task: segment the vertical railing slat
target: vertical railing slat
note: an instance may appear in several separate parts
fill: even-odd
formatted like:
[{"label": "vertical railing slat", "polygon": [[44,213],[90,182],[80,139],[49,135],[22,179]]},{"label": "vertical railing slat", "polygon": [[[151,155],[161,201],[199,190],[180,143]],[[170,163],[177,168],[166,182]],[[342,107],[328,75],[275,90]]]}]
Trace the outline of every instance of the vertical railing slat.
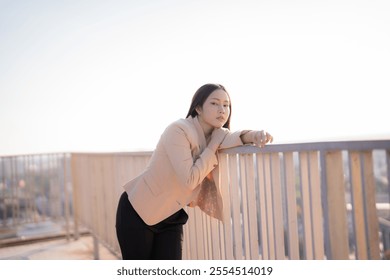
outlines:
[{"label": "vertical railing slat", "polygon": [[[81,183],[80,181],[86,176],[78,176],[78,172],[80,172],[81,167],[78,163],[80,158],[76,155],[71,155],[70,165],[71,169],[72,177],[72,188],[73,186],[72,195],[73,204],[74,226],[74,238],[77,240],[79,237],[79,231],[80,217],[79,210],[80,212],[80,207],[79,205],[81,204],[80,200],[82,200],[82,196],[80,195]],[[81,172],[83,171],[82,169]]]},{"label": "vertical railing slat", "polygon": [[219,186],[221,186],[221,193],[223,200],[223,224],[224,240],[225,252],[223,259],[227,259],[230,260],[234,259],[233,248],[233,240],[231,222],[231,208],[229,188],[229,182],[230,180],[229,175],[230,171],[228,161],[229,163],[229,156],[226,154],[219,154],[219,165],[220,167]]},{"label": "vertical railing slat", "polygon": [[194,240],[195,238],[195,243],[197,246],[196,250],[194,250],[194,253],[196,257],[196,259],[210,259],[209,253],[208,238],[206,220],[204,216],[200,211],[196,211],[196,209],[194,209],[195,223],[196,223]]},{"label": "vertical railing slat", "polygon": [[346,206],[343,169],[342,156],[341,151],[328,151],[325,156],[326,166],[325,165],[327,186],[326,192],[328,207],[327,206],[328,216],[328,225],[330,246],[331,254],[330,258],[334,260],[342,260],[349,259],[348,230],[346,210]]},{"label": "vertical railing slat", "polygon": [[275,252],[275,258],[281,260],[285,259],[285,252],[284,231],[283,212],[282,203],[283,205],[282,196],[282,191],[280,175],[281,176],[279,153],[271,153],[272,169],[272,186],[273,208],[274,216]]},{"label": "vertical railing slat", "polygon": [[299,253],[299,245],[298,226],[297,213],[296,194],[294,162],[293,161],[293,152],[288,152],[284,154],[285,181],[286,202],[287,214],[287,226],[288,246],[289,258],[292,260],[297,260],[300,258]]},{"label": "vertical railing slat", "polygon": [[270,158],[270,154],[265,154],[264,157],[265,191],[266,202],[267,210],[267,218],[266,222],[267,224],[268,248],[268,257],[272,260],[276,259],[275,245],[275,241],[274,218],[274,208],[272,194],[272,180]]},{"label": "vertical railing slat", "polygon": [[[6,181],[5,166],[4,168],[5,162],[5,158],[0,158],[1,166],[0,172],[1,178],[0,184],[1,183],[3,187],[1,188],[0,189],[0,195],[3,200],[7,199],[6,198],[6,187],[7,189]],[[2,211],[2,218],[1,216],[2,222],[2,226],[5,227],[6,227],[6,219],[7,209],[5,203],[4,204],[4,211]]]},{"label": "vertical railing slat", "polygon": [[[188,245],[189,243],[189,249],[190,247],[188,259],[196,259],[200,258],[204,259],[204,256],[197,256],[196,252],[197,248],[204,248],[203,244],[198,245],[196,240],[197,236],[197,231],[199,223],[197,218],[195,215],[195,210],[192,208],[188,208],[187,211],[189,218],[192,222],[191,224],[187,224],[186,227],[188,231],[189,240],[188,238],[187,241]],[[192,225],[192,227],[191,228],[188,226]]]},{"label": "vertical railing slat", "polygon": [[364,165],[363,172],[365,192],[365,207],[367,219],[366,224],[368,240],[369,258],[374,260],[376,259],[380,259],[379,240],[379,227],[377,211],[376,206],[376,190],[374,172],[373,168],[373,164],[372,151],[363,152]]},{"label": "vertical railing slat", "polygon": [[232,220],[233,236],[234,237],[233,242],[233,250],[235,259],[242,260],[243,258],[242,235],[241,222],[239,192],[238,166],[237,161],[237,156],[230,156],[229,163],[229,170],[231,171],[230,176],[230,183],[231,205],[232,207],[231,212],[232,212],[231,216]]},{"label": "vertical railing slat", "polygon": [[385,152],[386,160],[386,165],[387,181],[388,198],[387,202],[388,201],[390,204],[390,150],[386,150]]},{"label": "vertical railing slat", "polygon": [[218,226],[219,221],[217,219],[209,218],[209,220],[211,231],[212,259],[219,260],[221,259],[220,236],[219,235],[219,224]]},{"label": "vertical railing slat", "polygon": [[349,160],[351,176],[351,189],[352,199],[351,203],[352,207],[352,214],[354,227],[356,250],[356,258],[362,260],[367,259],[367,248],[365,226],[364,208],[363,197],[363,192],[362,169],[360,157],[360,153],[356,151],[351,151],[349,154]]},{"label": "vertical railing slat", "polygon": [[213,255],[212,240],[212,231],[210,223],[210,216],[206,215],[203,213],[201,213],[203,220],[205,232],[206,239],[206,243],[207,249],[206,251],[207,259],[213,259]]},{"label": "vertical railing slat", "polygon": [[314,258],[313,251],[314,251],[313,246],[313,238],[311,228],[312,227],[311,223],[312,217],[311,218],[310,199],[309,172],[308,155],[307,151],[299,153],[301,181],[301,193],[302,215],[304,236],[305,252],[305,259],[310,260]]},{"label": "vertical railing slat", "polygon": [[70,210],[70,203],[69,186],[70,182],[68,182],[68,177],[69,173],[68,168],[68,155],[64,153],[63,158],[63,162],[64,182],[64,200],[65,206],[64,208],[65,216],[66,234],[67,240],[70,240],[70,219],[71,215]]},{"label": "vertical railing slat", "polygon": [[245,164],[245,155],[240,155],[239,157],[240,175],[240,179],[241,201],[241,209],[242,221],[242,225],[244,236],[244,250],[245,248],[244,255],[245,259],[250,259],[250,255],[249,228],[248,208],[247,205],[248,205],[247,196],[248,189],[246,171],[247,168]]},{"label": "vertical railing slat", "polygon": [[115,172],[116,163],[115,165],[116,157],[114,156],[106,156],[107,166],[106,165],[108,175],[104,184],[105,194],[106,199],[105,199],[107,207],[110,210],[105,212],[105,216],[108,222],[105,223],[105,227],[107,245],[112,246],[116,240],[115,219],[112,218],[111,213],[116,213],[117,203],[117,198],[116,193],[113,189],[115,185],[116,181],[116,170]]},{"label": "vertical railing slat", "polygon": [[227,248],[225,238],[225,229],[222,221],[217,221],[219,239],[220,257],[221,260],[226,260],[226,250]]},{"label": "vertical railing slat", "polygon": [[244,207],[247,207],[248,216],[249,238],[247,242],[249,243],[250,252],[248,254],[252,260],[259,259],[259,244],[257,228],[256,197],[255,188],[254,173],[255,169],[254,165],[253,154],[245,154],[245,160],[247,188],[247,205],[244,205]]},{"label": "vertical railing slat", "polygon": [[[189,235],[190,231],[190,229],[186,226],[184,226],[183,229],[183,240],[187,240],[183,242],[182,257],[185,260],[191,259],[190,255],[190,251],[191,249],[188,241],[190,237]],[[189,212],[187,208],[187,213]],[[189,213],[188,216],[190,216]]]},{"label": "vertical railing slat", "polygon": [[311,199],[312,223],[312,230],[314,253],[314,259],[318,259],[320,260],[325,258],[324,245],[323,222],[323,218],[321,196],[321,183],[320,176],[318,152],[309,152],[309,163]]},{"label": "vertical railing slat", "polygon": [[269,248],[268,235],[267,212],[268,209],[267,204],[265,187],[264,164],[264,158],[263,154],[259,153],[256,158],[257,166],[258,185],[259,199],[259,216],[260,214],[258,225],[258,230],[260,233],[261,255],[261,259],[269,259]]}]

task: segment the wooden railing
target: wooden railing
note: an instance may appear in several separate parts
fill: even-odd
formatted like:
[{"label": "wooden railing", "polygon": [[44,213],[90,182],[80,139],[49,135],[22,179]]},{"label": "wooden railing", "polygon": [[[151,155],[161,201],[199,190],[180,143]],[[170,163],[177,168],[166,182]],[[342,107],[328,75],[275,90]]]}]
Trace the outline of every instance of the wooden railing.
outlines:
[{"label": "wooden railing", "polygon": [[[389,167],[390,141],[352,142],[340,142],[270,145],[262,149],[250,145],[222,151],[219,155],[221,185],[227,187],[222,189],[225,207],[225,221],[222,223],[205,215],[197,208],[186,208],[190,218],[185,228],[184,237],[184,259],[379,259],[383,257],[385,249],[383,240],[388,240],[385,232],[379,224],[379,219],[389,220],[390,214]],[[150,153],[130,153],[126,154],[72,154],[72,170],[76,217],[78,222],[87,225],[97,238],[119,255],[119,250],[115,233],[115,213],[118,199],[124,183],[142,172],[150,157]],[[377,178],[384,179],[382,184]]]}]

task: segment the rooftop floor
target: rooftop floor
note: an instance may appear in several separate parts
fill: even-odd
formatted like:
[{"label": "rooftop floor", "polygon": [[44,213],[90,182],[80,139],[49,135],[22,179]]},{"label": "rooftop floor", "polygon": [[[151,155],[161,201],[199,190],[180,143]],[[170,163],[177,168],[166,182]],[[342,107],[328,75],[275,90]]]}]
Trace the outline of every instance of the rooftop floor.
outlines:
[{"label": "rooftop floor", "polygon": [[[88,235],[86,236],[81,236],[78,240],[70,239],[72,240],[61,239],[37,242],[26,244],[0,248],[0,260],[94,260],[93,241],[92,236]],[[99,243],[99,259],[104,260],[116,260],[119,258],[113,254],[106,248]]]}]

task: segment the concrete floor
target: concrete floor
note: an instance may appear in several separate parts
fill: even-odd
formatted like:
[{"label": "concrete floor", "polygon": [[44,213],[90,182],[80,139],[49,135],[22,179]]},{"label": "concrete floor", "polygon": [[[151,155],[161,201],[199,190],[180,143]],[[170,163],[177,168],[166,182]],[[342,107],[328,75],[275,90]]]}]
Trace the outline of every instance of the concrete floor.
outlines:
[{"label": "concrete floor", "polygon": [[[0,260],[94,260],[93,241],[92,236],[82,236],[77,240],[72,239],[68,241],[65,239],[60,239],[13,246],[0,248]],[[99,243],[99,259],[104,260],[116,260],[119,258],[113,254],[106,248]]]}]

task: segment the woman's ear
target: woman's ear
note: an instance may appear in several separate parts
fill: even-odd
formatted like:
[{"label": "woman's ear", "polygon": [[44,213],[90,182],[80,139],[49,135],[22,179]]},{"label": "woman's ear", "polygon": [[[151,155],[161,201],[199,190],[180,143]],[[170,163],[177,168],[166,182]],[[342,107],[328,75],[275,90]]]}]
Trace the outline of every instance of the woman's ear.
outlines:
[{"label": "woman's ear", "polygon": [[199,106],[197,106],[195,110],[196,110],[197,114],[200,115],[202,111],[201,107]]}]

